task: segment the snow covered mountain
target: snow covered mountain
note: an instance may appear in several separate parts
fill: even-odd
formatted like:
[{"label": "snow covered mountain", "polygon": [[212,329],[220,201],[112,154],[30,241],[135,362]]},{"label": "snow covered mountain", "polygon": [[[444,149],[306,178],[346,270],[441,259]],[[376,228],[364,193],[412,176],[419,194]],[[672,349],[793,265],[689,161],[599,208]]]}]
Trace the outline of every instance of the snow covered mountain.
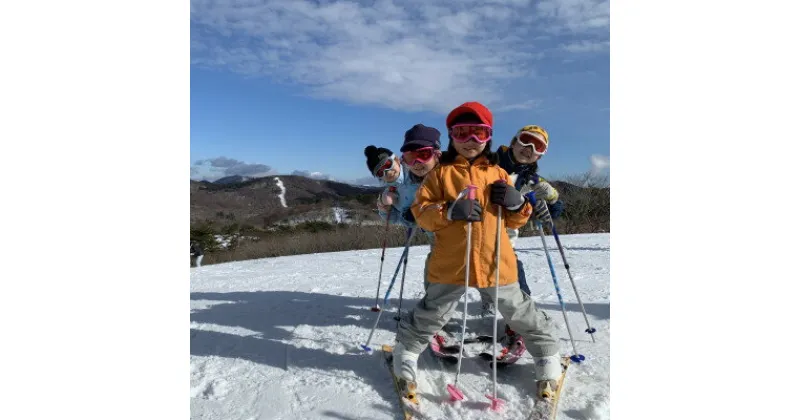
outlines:
[{"label": "snow covered mountain", "polygon": [[240,224],[261,227],[272,224],[292,224],[304,221],[323,221],[334,223],[338,220],[345,224],[352,219],[377,221],[378,217],[374,209],[374,203],[380,188],[372,187],[362,187],[344,183],[292,175],[287,176],[280,175],[258,178],[236,177],[227,177],[214,182],[190,181],[190,217],[192,222],[218,222],[221,226],[235,221]]},{"label": "snow covered mountain", "polygon": [[[380,353],[367,354],[358,346],[366,340],[377,314],[368,310],[374,304],[381,249],[292,256],[227,263],[191,269],[191,345],[190,402],[192,419],[229,420],[273,419],[394,419],[400,417],[397,396]],[[597,329],[595,344],[585,332],[586,325],[552,236],[547,239],[578,350],[587,360],[570,368],[560,406],[559,419],[609,420],[609,331],[610,327],[609,234],[561,235],[570,267],[592,327]],[[427,351],[420,356],[420,400],[427,419],[523,419],[532,406],[531,356],[498,372],[498,395],[507,402],[502,413],[489,412],[484,394],[491,391],[491,369],[480,357],[465,357],[459,384],[469,400],[457,403],[447,401],[445,386],[453,381],[455,366],[444,366]],[[517,252],[525,268],[534,301],[551,317],[560,336],[562,354],[572,354],[572,349],[539,236],[517,239]],[[422,295],[422,272],[429,247],[419,246],[410,249],[402,308],[411,308]],[[476,290],[469,290],[468,329],[473,332],[491,333],[492,325],[479,317],[479,297]],[[390,316],[397,308],[389,306],[373,336],[372,347],[394,342],[395,321]],[[386,249],[381,300],[403,249]],[[397,305],[401,279],[397,278],[389,304]],[[461,320],[462,304],[453,319]]]}]

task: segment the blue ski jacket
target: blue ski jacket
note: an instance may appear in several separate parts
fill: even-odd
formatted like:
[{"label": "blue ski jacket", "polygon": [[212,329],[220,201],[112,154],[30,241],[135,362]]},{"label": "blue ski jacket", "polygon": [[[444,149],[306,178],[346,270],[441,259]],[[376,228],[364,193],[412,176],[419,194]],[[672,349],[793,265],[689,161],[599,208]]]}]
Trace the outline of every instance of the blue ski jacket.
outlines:
[{"label": "blue ski jacket", "polygon": [[[384,210],[379,210],[379,215],[384,222],[388,218],[390,224],[399,224],[409,228],[417,226],[415,221],[408,220],[407,217],[413,219],[413,215],[410,214],[410,208],[415,199],[417,190],[422,183],[423,179],[416,176],[404,165],[400,165],[401,169],[398,179],[390,183],[381,180],[381,185],[385,186],[384,193],[388,192],[389,187],[396,187],[398,199],[391,207],[388,214]],[[423,231],[432,242],[434,236],[432,232]]]}]

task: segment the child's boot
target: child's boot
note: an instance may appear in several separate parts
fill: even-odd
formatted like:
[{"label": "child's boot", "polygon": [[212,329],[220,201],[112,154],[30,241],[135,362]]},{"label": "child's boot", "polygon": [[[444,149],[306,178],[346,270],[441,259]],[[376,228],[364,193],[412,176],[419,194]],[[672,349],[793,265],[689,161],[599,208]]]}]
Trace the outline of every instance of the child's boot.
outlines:
[{"label": "child's boot", "polygon": [[554,355],[543,357],[533,357],[535,378],[537,382],[537,390],[539,398],[552,398],[557,390],[558,380],[563,372],[562,368],[560,355],[558,353]]},{"label": "child's boot", "polygon": [[416,394],[417,384],[417,364],[418,354],[408,351],[402,343],[397,342],[393,350],[393,371],[397,379],[399,387],[405,398],[418,405]]},{"label": "child's boot", "polygon": [[415,353],[408,351],[402,342],[397,342],[393,350],[393,370],[398,379],[402,379],[408,382],[416,383],[417,377],[417,364],[419,355]]}]

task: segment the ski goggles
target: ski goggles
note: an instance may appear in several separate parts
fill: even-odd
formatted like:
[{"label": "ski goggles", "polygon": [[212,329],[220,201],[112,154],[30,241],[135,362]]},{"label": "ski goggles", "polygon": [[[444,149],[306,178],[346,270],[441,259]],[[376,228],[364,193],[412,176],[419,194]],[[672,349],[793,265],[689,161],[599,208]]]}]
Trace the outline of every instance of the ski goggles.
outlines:
[{"label": "ski goggles", "polygon": [[402,153],[403,161],[408,165],[413,165],[417,163],[421,163],[423,164],[427,163],[434,157],[435,153],[433,147],[426,147],[408,151]]},{"label": "ski goggles", "polygon": [[527,146],[532,148],[535,154],[540,156],[546,153],[548,146],[546,142],[541,138],[541,134],[534,132],[524,131],[517,134],[515,138],[518,142],[524,146]]},{"label": "ski goggles", "polygon": [[485,143],[491,140],[492,136],[492,127],[485,124],[459,124],[450,128],[449,132],[454,141],[461,143],[465,143],[472,139],[479,143]]},{"label": "ski goggles", "polygon": [[376,168],[374,172],[374,175],[378,178],[383,178],[385,174],[385,172],[392,168],[393,164],[393,159],[394,158],[391,157],[387,158],[379,164]]}]

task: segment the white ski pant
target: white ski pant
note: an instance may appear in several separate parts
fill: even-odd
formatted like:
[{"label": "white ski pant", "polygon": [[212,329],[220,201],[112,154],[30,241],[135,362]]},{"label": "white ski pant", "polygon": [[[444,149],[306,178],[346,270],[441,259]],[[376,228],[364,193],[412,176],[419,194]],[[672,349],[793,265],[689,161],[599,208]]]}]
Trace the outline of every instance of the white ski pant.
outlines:
[{"label": "white ski pant", "polygon": [[[419,354],[428,346],[430,338],[444,326],[453,316],[458,303],[465,291],[463,285],[429,283],[426,288],[426,293],[413,310],[411,316],[400,321],[397,334],[397,341],[402,343],[409,351]],[[559,352],[559,342],[551,326],[542,312],[536,308],[531,297],[522,292],[517,283],[498,287],[498,310],[507,325],[524,338],[528,352],[535,357],[553,356]],[[494,301],[495,287],[478,289],[482,296]]]}]

